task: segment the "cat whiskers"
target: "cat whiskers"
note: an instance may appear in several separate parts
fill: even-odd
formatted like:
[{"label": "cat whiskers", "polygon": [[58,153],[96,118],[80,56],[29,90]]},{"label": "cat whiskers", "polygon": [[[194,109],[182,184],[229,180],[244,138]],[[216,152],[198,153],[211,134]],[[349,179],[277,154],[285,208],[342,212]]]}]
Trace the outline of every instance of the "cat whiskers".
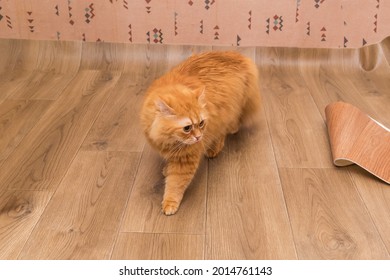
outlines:
[{"label": "cat whiskers", "polygon": [[171,148],[170,146],[169,152],[167,156],[169,158],[180,156],[180,155],[183,150],[185,146],[185,144],[179,141],[177,141]]},{"label": "cat whiskers", "polygon": [[202,144],[203,149],[203,153],[206,154],[207,150],[211,149],[212,148],[208,145],[206,144],[210,141],[206,141],[208,140],[207,137],[203,137]]},{"label": "cat whiskers", "polygon": [[[205,143],[212,143],[217,140],[213,137],[208,136],[204,135],[203,138],[202,143],[203,141],[203,151],[204,155],[207,155],[207,151],[209,150],[213,150],[215,149]],[[228,152],[224,149],[222,149],[218,154],[226,153]]]}]

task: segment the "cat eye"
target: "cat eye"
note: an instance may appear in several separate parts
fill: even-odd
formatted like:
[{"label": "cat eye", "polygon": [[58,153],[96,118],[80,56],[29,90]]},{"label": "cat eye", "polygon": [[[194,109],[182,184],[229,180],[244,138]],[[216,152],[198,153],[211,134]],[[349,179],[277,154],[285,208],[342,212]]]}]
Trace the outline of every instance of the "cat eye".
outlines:
[{"label": "cat eye", "polygon": [[199,123],[199,127],[202,128],[203,128],[205,124],[204,120],[203,120]]},{"label": "cat eye", "polygon": [[189,126],[185,126],[183,129],[183,131],[187,133],[191,131],[192,129],[192,125],[187,125]]}]

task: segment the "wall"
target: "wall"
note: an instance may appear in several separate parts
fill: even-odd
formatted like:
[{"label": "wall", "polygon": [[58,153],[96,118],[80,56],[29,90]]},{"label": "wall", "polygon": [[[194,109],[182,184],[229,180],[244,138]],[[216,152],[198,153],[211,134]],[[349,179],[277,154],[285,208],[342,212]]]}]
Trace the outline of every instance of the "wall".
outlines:
[{"label": "wall", "polygon": [[250,46],[290,46],[309,47],[354,48],[378,42],[390,35],[390,1],[384,0],[253,0],[244,1],[224,0],[95,0],[88,1],[66,0],[0,0],[0,38],[101,41],[136,43],[167,44],[231,45]]}]

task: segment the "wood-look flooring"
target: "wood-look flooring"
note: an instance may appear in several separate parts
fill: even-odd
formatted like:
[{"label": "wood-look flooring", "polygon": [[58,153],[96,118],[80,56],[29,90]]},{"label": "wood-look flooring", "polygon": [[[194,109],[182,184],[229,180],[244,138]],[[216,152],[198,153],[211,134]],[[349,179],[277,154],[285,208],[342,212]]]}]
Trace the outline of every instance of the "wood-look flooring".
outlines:
[{"label": "wood-look flooring", "polygon": [[324,109],[329,103],[340,100],[353,104],[390,128],[390,40],[359,50],[295,49],[273,48],[246,48],[238,50],[253,59],[259,67],[263,108],[257,129],[242,131],[228,138],[224,150],[216,159],[203,161],[176,215],[168,217],[163,215],[160,208],[163,191],[162,162],[158,155],[146,142],[139,125],[138,115],[145,90],[154,79],[193,53],[214,49],[210,47],[135,45],[100,43],[25,41],[0,39],[0,259],[390,259],[390,187],[357,166],[338,168],[333,165],[326,126]]}]

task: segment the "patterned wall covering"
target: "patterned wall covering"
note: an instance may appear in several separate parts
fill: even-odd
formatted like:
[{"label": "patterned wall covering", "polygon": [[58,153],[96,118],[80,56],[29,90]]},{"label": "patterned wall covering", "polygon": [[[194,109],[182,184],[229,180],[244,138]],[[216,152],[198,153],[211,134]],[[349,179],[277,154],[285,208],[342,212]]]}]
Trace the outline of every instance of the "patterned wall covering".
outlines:
[{"label": "patterned wall covering", "polygon": [[243,46],[288,46],[311,47],[353,48],[375,43],[390,35],[390,0],[184,0],[19,0],[0,0],[0,38],[100,41],[115,42],[162,44],[238,45]]}]

